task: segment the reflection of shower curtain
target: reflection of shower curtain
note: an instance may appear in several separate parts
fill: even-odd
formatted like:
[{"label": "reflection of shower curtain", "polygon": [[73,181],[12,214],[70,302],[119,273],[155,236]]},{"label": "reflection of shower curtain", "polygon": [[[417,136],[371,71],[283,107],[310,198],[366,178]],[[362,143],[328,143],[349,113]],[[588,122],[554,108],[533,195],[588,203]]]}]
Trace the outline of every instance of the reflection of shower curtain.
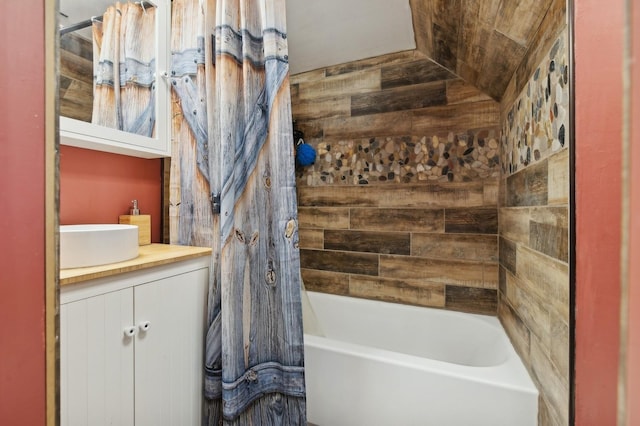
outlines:
[{"label": "reflection of shower curtain", "polygon": [[225,424],[247,425],[306,425],[297,219],[284,0],[174,0],[172,11],[172,64],[170,82],[172,89],[172,151],[170,195],[171,243],[213,246],[205,370],[206,421],[215,426],[223,418]]},{"label": "reflection of shower curtain", "polygon": [[94,82],[94,98],[92,123],[146,136],[154,136],[155,125],[155,8],[139,4],[118,2],[105,11],[102,22],[94,21],[93,26]]}]

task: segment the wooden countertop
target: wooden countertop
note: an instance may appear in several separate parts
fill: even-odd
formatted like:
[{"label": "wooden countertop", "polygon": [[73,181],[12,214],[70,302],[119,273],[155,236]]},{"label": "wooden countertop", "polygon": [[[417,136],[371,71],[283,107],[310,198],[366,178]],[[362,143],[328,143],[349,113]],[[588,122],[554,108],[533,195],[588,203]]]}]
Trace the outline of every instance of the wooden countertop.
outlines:
[{"label": "wooden countertop", "polygon": [[213,252],[211,248],[158,244],[139,246],[139,255],[135,258],[127,261],[91,267],[60,269],[60,284],[61,286],[114,275],[134,271],[145,269],[157,266],[209,255]]}]

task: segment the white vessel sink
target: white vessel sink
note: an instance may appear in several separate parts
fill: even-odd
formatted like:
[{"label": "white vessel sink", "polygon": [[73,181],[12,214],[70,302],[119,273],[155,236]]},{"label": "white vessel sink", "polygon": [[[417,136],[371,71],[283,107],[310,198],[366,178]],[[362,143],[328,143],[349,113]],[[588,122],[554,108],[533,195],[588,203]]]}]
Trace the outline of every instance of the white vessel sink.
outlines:
[{"label": "white vessel sink", "polygon": [[87,224],[83,225],[60,225],[60,269],[94,266],[124,261],[138,256],[138,227],[134,225],[106,224]]}]

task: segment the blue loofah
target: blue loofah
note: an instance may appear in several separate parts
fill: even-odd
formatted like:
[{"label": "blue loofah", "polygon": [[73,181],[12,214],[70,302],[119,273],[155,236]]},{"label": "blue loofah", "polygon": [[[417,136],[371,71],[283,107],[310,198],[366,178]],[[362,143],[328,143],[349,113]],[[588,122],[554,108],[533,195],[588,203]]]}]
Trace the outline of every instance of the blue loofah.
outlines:
[{"label": "blue loofah", "polygon": [[303,167],[311,165],[315,163],[316,157],[316,153],[315,149],[311,146],[305,143],[302,143],[297,146],[296,153],[296,161],[298,165]]}]

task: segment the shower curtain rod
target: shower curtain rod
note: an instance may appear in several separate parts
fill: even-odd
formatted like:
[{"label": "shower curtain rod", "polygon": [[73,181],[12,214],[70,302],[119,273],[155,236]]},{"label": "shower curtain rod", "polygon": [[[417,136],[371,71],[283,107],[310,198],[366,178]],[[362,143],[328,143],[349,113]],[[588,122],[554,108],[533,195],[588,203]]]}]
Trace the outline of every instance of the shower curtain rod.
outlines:
[{"label": "shower curtain rod", "polygon": [[72,32],[85,28],[91,25],[95,20],[100,21],[102,20],[102,16],[97,16],[91,18],[61,29],[60,28],[59,32],[61,36],[66,34]]},{"label": "shower curtain rod", "polygon": [[[95,21],[102,21],[102,16],[94,16],[89,19],[79,22],[70,26],[65,27],[60,29],[59,32],[60,36],[85,28],[91,25]],[[140,4],[144,7],[150,6],[155,7],[153,3],[146,1],[136,2],[136,4]]]}]

